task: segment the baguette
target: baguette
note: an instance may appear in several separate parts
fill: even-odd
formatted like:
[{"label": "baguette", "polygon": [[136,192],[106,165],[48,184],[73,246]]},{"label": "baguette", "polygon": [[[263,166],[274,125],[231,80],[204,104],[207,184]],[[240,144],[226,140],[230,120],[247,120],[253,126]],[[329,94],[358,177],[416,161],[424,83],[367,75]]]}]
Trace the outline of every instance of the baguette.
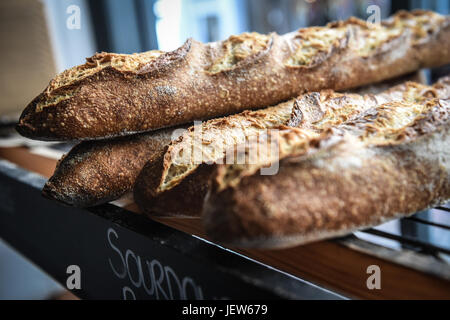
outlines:
[{"label": "baguette", "polygon": [[[429,86],[408,82],[376,95],[343,94],[327,90],[305,94],[297,98],[273,107],[256,111],[246,111],[240,114],[208,121],[202,125],[202,136],[195,138],[193,127],[189,130],[176,141],[172,141],[165,153],[155,157],[145,165],[138,177],[134,189],[134,199],[143,212],[155,216],[174,216],[199,217],[202,211],[204,199],[209,188],[209,179],[214,167],[206,164],[221,162],[230,150],[234,152],[234,146],[245,142],[264,133],[269,129],[274,129],[286,126],[302,127],[304,133],[313,138],[328,128],[356,118],[363,112],[385,102],[426,98],[434,88]],[[197,160],[193,157],[197,154],[201,155]]]},{"label": "baguette", "polygon": [[326,89],[343,90],[396,77],[426,67],[439,66],[450,62],[450,17],[427,11],[401,12],[380,24],[371,24],[355,18],[329,24],[325,27],[314,27],[302,29],[285,35],[248,33],[231,37],[224,41],[204,44],[190,39],[180,48],[172,52],[152,51],[131,55],[100,53],[88,58],[86,63],[65,71],[54,78],[45,90],[25,108],[17,126],[18,132],[29,138],[47,140],[87,140],[121,136],[185,123],[198,119],[205,119],[276,104],[308,91]]},{"label": "baguette", "polygon": [[146,162],[164,151],[164,147],[171,141],[174,130],[166,129],[156,132],[142,134],[131,137],[125,137],[109,140],[81,142],[77,145],[59,161],[53,175],[44,186],[42,193],[45,197],[58,201],[70,206],[87,207],[105,203],[117,199],[131,190],[137,176]]},{"label": "baguette", "polygon": [[[280,132],[279,136],[270,138],[278,139],[279,154],[258,155],[259,161],[249,164],[217,164],[212,175],[212,185],[204,207],[204,223],[207,234],[214,240],[236,246],[251,247],[286,247],[350,233],[355,230],[366,228],[394,218],[402,217],[445,202],[450,198],[450,103],[447,90],[429,90],[426,98],[385,103],[367,111],[361,117],[325,131],[319,137],[307,138],[302,129],[294,128]],[[280,169],[277,175],[260,175],[258,169],[279,160]],[[434,87],[442,89],[448,84],[448,78]],[[250,144],[244,153],[250,153],[258,144]]]},{"label": "baguette", "polygon": [[[132,189],[138,173],[146,162],[155,163],[165,154],[165,148],[173,138],[177,137],[175,129],[171,129],[142,134],[131,137],[119,138],[103,141],[86,141],[79,144],[61,159],[53,175],[45,185],[42,193],[45,197],[56,200],[68,205],[79,207],[86,207],[100,204],[115,200]],[[154,212],[173,212],[177,215],[197,216],[201,210],[204,196],[191,196],[195,195],[205,195],[207,191],[206,184],[199,181],[208,181],[209,167],[205,167],[186,178],[181,187],[171,192],[163,192],[153,203],[152,208]],[[241,121],[236,121],[241,116],[231,116],[227,121],[221,120],[211,120],[208,127],[213,128],[221,122],[243,127],[251,127],[250,123],[262,126],[273,126],[287,122],[291,109],[290,104],[285,104],[278,108],[277,113],[271,112],[271,107],[264,111],[244,112]],[[183,212],[179,209],[180,203],[173,201],[170,196],[175,193],[185,199],[189,199],[189,204]],[[230,134],[224,128],[223,124],[220,130],[209,133],[210,138],[221,133]],[[146,169],[150,172],[160,173],[164,171],[158,168]],[[260,121],[255,123],[250,121],[253,116]],[[247,136],[257,133],[247,129]],[[188,137],[182,138],[185,142],[191,138],[186,130]],[[371,86],[371,91],[376,90],[378,86]]]},{"label": "baguette", "polygon": [[290,119],[292,110],[293,100],[280,104],[276,106],[254,111],[244,111],[238,114],[206,121],[199,126],[192,126],[176,140],[172,141],[161,154],[149,160],[139,174],[134,187],[134,199],[142,211],[148,214],[163,216],[199,216],[206,191],[210,172],[208,166],[198,170],[199,164],[214,162],[224,157],[226,149],[235,145],[246,141],[249,137],[256,136],[264,132],[269,128],[277,127],[284,124]]}]

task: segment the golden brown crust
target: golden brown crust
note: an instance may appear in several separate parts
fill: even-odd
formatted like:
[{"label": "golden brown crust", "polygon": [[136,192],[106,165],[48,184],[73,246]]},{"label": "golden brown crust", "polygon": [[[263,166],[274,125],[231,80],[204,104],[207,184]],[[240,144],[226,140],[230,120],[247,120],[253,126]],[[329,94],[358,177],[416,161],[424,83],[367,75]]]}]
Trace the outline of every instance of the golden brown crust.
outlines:
[{"label": "golden brown crust", "polygon": [[[447,137],[444,141],[449,144],[448,129],[442,133],[436,133],[436,137],[424,137],[411,144],[400,147],[390,147],[367,154],[347,154],[348,157],[365,158],[357,169],[341,167],[338,171],[323,166],[319,167],[311,161],[304,161],[300,163],[283,163],[278,174],[274,176],[251,175],[243,178],[237,187],[224,189],[221,193],[212,193],[206,203],[204,221],[207,232],[213,239],[234,245],[265,247],[269,246],[278,247],[290,246],[348,233],[353,230],[365,228],[402,215],[407,215],[446,201],[450,196],[450,188],[448,166],[445,170],[440,159],[431,157],[427,159],[418,157],[416,150],[420,147],[426,149],[438,139]],[[347,145],[347,151],[354,146]],[[342,159],[347,162],[352,159]]]},{"label": "golden brown crust", "polygon": [[254,111],[245,111],[235,115],[214,119],[204,122],[198,127],[191,127],[177,139],[171,142],[167,147],[162,155],[148,162],[141,171],[136,181],[134,189],[134,197],[136,202],[144,212],[152,215],[177,216],[199,216],[209,180],[208,174],[209,170],[204,168],[197,170],[199,165],[209,161],[213,163],[224,157],[227,148],[246,141],[250,137],[263,133],[268,129],[285,124],[289,119],[294,99],[276,106]]},{"label": "golden brown crust", "polygon": [[[208,189],[209,179],[212,169],[207,163],[216,163],[224,158],[227,152],[233,151],[236,144],[251,141],[254,137],[266,134],[268,129],[281,128],[286,124],[300,128],[294,136],[300,142],[308,138],[317,137],[329,128],[353,120],[366,111],[378,105],[392,101],[413,101],[434,97],[432,87],[411,82],[407,82],[376,95],[341,94],[328,90],[309,93],[274,107],[248,112],[208,121],[202,125],[202,135],[195,141],[193,127],[189,130],[176,141],[172,142],[163,155],[155,159],[144,167],[136,181],[134,192],[135,200],[142,210],[150,215],[167,216],[199,216],[202,210],[203,200]],[[194,152],[188,152],[195,149],[202,157],[198,163],[191,157]],[[286,153],[293,152],[290,146],[297,146],[290,142],[282,152]],[[176,157],[183,150],[181,154],[188,157]],[[258,170],[261,166],[257,166],[253,169]]]},{"label": "golden brown crust", "polygon": [[134,201],[144,213],[150,216],[171,217],[199,217],[203,206],[204,199],[209,189],[210,176],[213,170],[213,166],[203,166],[197,169],[183,179],[181,183],[166,191],[159,193],[155,193],[153,183],[163,169],[164,155],[162,154],[154,158],[146,164],[136,180],[134,188]]},{"label": "golden brown crust", "polygon": [[[436,98],[436,86],[429,91],[424,92],[415,99],[385,103],[367,111],[360,117],[328,130],[319,137],[304,139],[294,128],[280,134],[280,171],[275,175],[260,175],[258,169],[272,163],[273,159],[254,164],[234,165],[217,165],[212,177],[212,189],[205,204],[204,219],[206,230],[213,239],[239,246],[284,247],[348,233],[356,229],[365,228],[395,217],[404,216],[446,201],[450,198],[450,155],[448,147],[450,143],[450,101]],[[245,152],[250,152],[251,144]]]},{"label": "golden brown crust", "polygon": [[87,64],[64,73],[51,82],[48,88],[28,105],[22,115],[17,129],[22,134],[33,139],[58,140],[94,139],[124,135],[185,123],[197,119],[204,119],[274,104],[296,96],[300,93],[328,88],[336,90],[342,90],[395,77],[425,67],[437,66],[450,62],[450,19],[431,12],[401,12],[380,26],[367,24],[354,18],[322,28],[309,28],[281,36],[275,34],[267,35],[246,34],[232,37],[227,41],[205,44],[190,39],[180,48],[170,53],[152,52],[131,56],[126,55],[100,54],[88,60]]},{"label": "golden brown crust", "polygon": [[199,164],[207,162],[215,162],[224,157],[227,148],[246,141],[250,137],[260,134],[271,128],[286,124],[290,117],[292,106],[294,100],[290,100],[275,106],[253,111],[247,110],[235,115],[214,119],[201,123],[201,126],[192,126],[182,135],[176,140],[171,142],[164,156],[163,170],[160,172],[160,176],[155,182],[155,192],[159,193],[169,189],[175,186],[185,177],[195,170]]},{"label": "golden brown crust", "polygon": [[172,130],[163,130],[149,134],[142,134],[133,136],[100,141],[86,141],[77,145],[59,161],[54,173],[45,185],[42,192],[44,196],[72,206],[83,207],[93,206],[117,199],[131,190],[137,176],[146,162],[159,155],[164,151],[164,147],[171,141]]}]

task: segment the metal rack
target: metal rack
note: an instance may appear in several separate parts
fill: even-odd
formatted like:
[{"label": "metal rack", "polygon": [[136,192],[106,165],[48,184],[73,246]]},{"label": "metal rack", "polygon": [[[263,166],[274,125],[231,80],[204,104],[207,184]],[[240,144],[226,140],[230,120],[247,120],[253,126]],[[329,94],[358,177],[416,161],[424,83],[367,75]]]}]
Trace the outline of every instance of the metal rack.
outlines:
[{"label": "metal rack", "polygon": [[412,216],[391,221],[382,225],[355,233],[351,236],[338,240],[343,244],[353,248],[391,261],[395,263],[427,273],[446,280],[450,280],[450,209],[447,205],[437,207],[419,212]]}]

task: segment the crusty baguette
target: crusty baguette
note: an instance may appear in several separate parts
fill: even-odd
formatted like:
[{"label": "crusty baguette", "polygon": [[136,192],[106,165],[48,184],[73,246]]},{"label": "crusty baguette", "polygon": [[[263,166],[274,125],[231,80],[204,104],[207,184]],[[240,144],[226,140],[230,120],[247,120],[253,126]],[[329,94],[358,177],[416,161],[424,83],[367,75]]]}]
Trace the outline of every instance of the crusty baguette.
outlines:
[{"label": "crusty baguette", "polygon": [[81,142],[77,145],[59,161],[54,173],[45,185],[42,192],[44,196],[73,206],[82,207],[92,206],[114,200],[130,191],[139,172],[147,161],[163,152],[166,145],[171,141],[173,130],[165,129],[155,132],[142,134],[130,137],[123,137],[109,140]]},{"label": "crusty baguette", "polygon": [[[355,230],[369,227],[397,217],[405,216],[444,202],[450,199],[450,100],[435,98],[422,99],[382,104],[366,112],[362,117],[326,131],[320,137],[306,139],[302,129],[289,129],[274,137],[279,143],[279,155],[257,156],[262,161],[246,164],[217,164],[212,177],[212,186],[204,207],[204,223],[208,235],[215,240],[232,245],[252,247],[285,247],[349,233]],[[280,159],[280,166],[277,175],[260,175],[258,169]],[[244,152],[249,153],[258,145],[250,144]],[[432,90],[429,94],[434,95],[447,92]]]},{"label": "crusty baguette", "polygon": [[277,127],[286,123],[291,117],[292,107],[294,100],[290,100],[273,107],[252,111],[244,111],[238,114],[202,122],[200,126],[192,126],[176,140],[172,141],[166,148],[164,153],[148,161],[137,178],[134,189],[134,200],[144,212],[154,215],[173,216],[198,216],[201,211],[201,206],[207,190],[206,182],[209,178],[209,168],[205,167],[201,170],[197,170],[199,164],[207,162],[214,162],[224,157],[227,148],[246,141],[249,137],[256,136],[264,132],[269,128]]},{"label": "crusty baguette", "polygon": [[[273,129],[284,125],[301,127],[310,138],[316,136],[329,127],[334,126],[353,119],[365,111],[377,105],[390,101],[398,101],[425,98],[429,97],[434,88],[429,86],[408,82],[376,95],[341,94],[328,90],[309,93],[274,107],[239,114],[205,122],[202,126],[202,136],[194,137],[193,127],[177,140],[172,142],[164,154],[154,158],[145,165],[138,177],[134,189],[134,199],[141,209],[147,214],[160,216],[180,216],[199,217],[202,211],[203,201],[208,189],[209,178],[214,167],[203,164],[216,163],[222,160],[230,150],[234,152],[233,147],[254,137],[266,133],[268,129]],[[194,155],[201,155],[197,160]]]},{"label": "crusty baguette", "polygon": [[[162,158],[165,153],[164,149],[171,140],[172,128],[125,138],[111,139],[107,141],[88,141],[80,143],[69,152],[60,162],[53,175],[44,187],[43,193],[46,197],[51,198],[72,206],[83,207],[101,204],[116,199],[131,190],[139,171],[146,162],[155,163]],[[192,197],[191,195],[206,195],[206,185],[198,181],[207,181],[207,173],[209,167],[196,172],[185,180],[182,186],[170,193],[162,193],[153,204],[153,210],[157,212],[174,212],[178,215],[182,213],[179,209],[180,203],[171,201],[170,195],[175,192],[189,200],[189,206],[185,206],[193,211],[184,211],[183,214],[191,216],[199,214],[203,200],[203,196]],[[241,122],[235,120],[241,116],[231,116],[226,123],[243,126],[249,126],[258,124],[261,126],[282,124],[288,119],[291,106],[285,103],[284,107],[278,107],[279,119],[269,108],[263,112],[267,115],[262,118],[262,111],[246,112]],[[210,127],[217,124],[224,120],[210,120]],[[165,171],[156,168],[148,171],[160,174]],[[252,115],[258,118],[258,122],[251,122]],[[372,91],[383,84],[376,86],[370,86]],[[251,130],[247,130],[247,135],[255,134]],[[209,132],[209,136],[213,137],[217,132]],[[184,142],[188,141],[191,137],[185,137]],[[218,129],[226,125],[222,124]],[[189,135],[189,131],[184,135]]]},{"label": "crusty baguette", "polygon": [[219,42],[204,44],[190,39],[180,48],[172,52],[152,51],[140,54],[126,55],[100,53],[88,59],[86,64],[67,70],[52,80],[47,88],[26,107],[16,128],[21,134],[32,139],[55,140],[95,139],[131,134],[189,122],[196,119],[205,119],[275,104],[308,91],[327,89],[343,90],[391,78],[426,67],[438,66],[450,62],[450,17],[427,11],[402,12],[379,24],[371,24],[354,18],[344,21],[331,23],[324,27],[305,28],[282,36],[276,34],[262,35],[255,33],[247,33]]}]

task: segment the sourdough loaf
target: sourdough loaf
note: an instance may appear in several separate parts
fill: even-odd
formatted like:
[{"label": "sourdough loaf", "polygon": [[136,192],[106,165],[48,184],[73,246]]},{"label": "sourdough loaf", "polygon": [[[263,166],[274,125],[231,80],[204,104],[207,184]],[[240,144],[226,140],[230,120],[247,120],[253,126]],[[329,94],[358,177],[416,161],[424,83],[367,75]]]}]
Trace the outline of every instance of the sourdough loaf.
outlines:
[{"label": "sourdough loaf", "polygon": [[54,78],[45,90],[28,105],[22,114],[17,129],[23,135],[32,139],[53,140],[85,140],[121,136],[189,122],[196,119],[205,119],[275,104],[287,100],[304,92],[325,89],[342,90],[395,77],[421,68],[442,65],[450,62],[450,18],[428,11],[402,12],[379,24],[371,24],[355,18],[329,24],[325,27],[314,27],[302,29],[285,35],[248,33],[231,37],[224,41],[204,44],[190,39],[180,48],[172,52],[153,51],[131,55],[100,53],[88,58],[86,63],[65,71]]},{"label": "sourdough loaf", "polygon": [[435,89],[432,87],[412,82],[408,82],[376,95],[343,94],[327,90],[305,94],[297,98],[273,107],[256,111],[246,111],[240,114],[212,120],[203,123],[197,138],[192,127],[176,141],[172,141],[164,153],[154,158],[145,165],[138,177],[134,189],[134,197],[136,202],[143,211],[151,215],[166,216],[185,216],[198,217],[202,211],[204,197],[208,190],[209,178],[214,167],[207,165],[211,163],[228,162],[223,158],[236,152],[235,146],[250,140],[265,133],[270,129],[283,129],[283,126],[293,126],[302,128],[304,134],[311,138],[317,136],[326,129],[355,119],[363,112],[381,104],[391,101],[400,101],[424,98],[428,98]]},{"label": "sourdough loaf", "polygon": [[223,158],[227,149],[237,144],[245,142],[249,137],[256,136],[263,133],[269,128],[277,127],[286,123],[290,118],[292,110],[293,100],[275,106],[253,111],[244,111],[238,114],[220,118],[213,119],[191,127],[177,139],[173,141],[166,147],[164,152],[148,161],[138,176],[134,189],[134,200],[144,212],[155,215],[172,216],[198,216],[200,213],[209,178],[210,168],[204,167],[198,171],[199,163],[213,163]]},{"label": "sourdough loaf", "polygon": [[77,145],[59,161],[54,173],[44,186],[42,193],[45,197],[59,201],[65,204],[80,207],[86,207],[101,204],[118,198],[131,190],[137,176],[145,163],[163,152],[165,147],[171,140],[176,132],[170,129],[166,129],[155,132],[142,134],[129,137],[123,137],[109,140],[81,142]]},{"label": "sourdough loaf", "polygon": [[[43,190],[44,196],[57,200],[69,205],[83,207],[100,204],[116,199],[132,189],[138,173],[145,163],[149,163],[143,175],[148,186],[153,183],[155,190],[154,195],[159,194],[151,204],[147,201],[146,207],[149,211],[171,213],[178,215],[197,216],[201,210],[203,198],[207,190],[206,185],[207,177],[210,167],[205,167],[197,171],[197,166],[193,163],[186,167],[184,173],[178,165],[181,159],[177,159],[176,154],[189,145],[193,138],[193,128],[184,132],[180,130],[184,128],[162,130],[128,137],[97,141],[86,141],[79,144],[61,159],[53,175],[46,184]],[[209,121],[205,127],[204,146],[205,158],[215,161],[222,156],[223,150],[217,150],[217,141],[225,137],[233,137],[228,144],[232,144],[242,142],[245,135],[250,136],[263,132],[263,128],[276,126],[287,122],[292,108],[292,102],[273,108],[252,112],[245,112],[240,115]],[[163,174],[167,185],[175,185],[183,179],[183,184],[169,192],[161,192],[157,190]],[[185,134],[168,148],[175,155],[175,159],[167,159],[166,147],[173,138],[178,137],[181,132]],[[183,206],[179,201],[173,201],[172,194],[177,194],[179,198],[183,199],[190,204]],[[377,89],[386,85],[379,84],[370,88],[371,92]],[[245,128],[242,136],[237,133]],[[166,169],[162,168],[161,163],[166,164]],[[173,171],[178,171],[177,175],[173,175]],[[169,187],[165,185],[162,189]]]},{"label": "sourdough loaf", "polygon": [[[405,216],[444,202],[450,198],[450,104],[448,93],[449,77],[427,90],[411,91],[402,101],[386,102],[364,112],[360,117],[328,129],[316,137],[308,138],[302,129],[294,128],[267,135],[265,139],[276,139],[279,146],[279,154],[259,154],[256,162],[245,164],[217,164],[212,176],[212,186],[204,207],[204,223],[208,235],[215,240],[233,245],[253,247],[285,247],[349,233],[355,230],[369,227],[394,218]],[[279,160],[279,172],[275,175],[261,175],[258,170]],[[250,155],[257,146],[256,142],[249,145],[243,152]]]}]

